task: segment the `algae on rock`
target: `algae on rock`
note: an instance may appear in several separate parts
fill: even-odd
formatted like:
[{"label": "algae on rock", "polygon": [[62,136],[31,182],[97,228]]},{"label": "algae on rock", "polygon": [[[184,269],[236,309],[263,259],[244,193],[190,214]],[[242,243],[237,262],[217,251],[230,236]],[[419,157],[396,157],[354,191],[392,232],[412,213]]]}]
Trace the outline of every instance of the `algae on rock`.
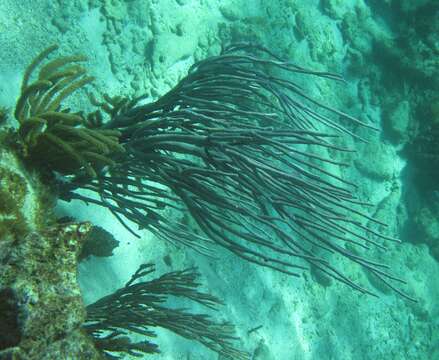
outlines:
[{"label": "algae on rock", "polygon": [[95,349],[93,343],[81,328],[86,315],[76,277],[77,256],[90,227],[89,223],[78,224],[70,223],[61,225],[51,221],[50,202],[44,201],[47,190],[36,177],[27,172],[15,155],[10,149],[3,147],[0,151],[1,196],[0,223],[0,323],[2,327],[0,334],[0,359],[65,359],[69,358],[82,359],[98,359],[99,355]]}]

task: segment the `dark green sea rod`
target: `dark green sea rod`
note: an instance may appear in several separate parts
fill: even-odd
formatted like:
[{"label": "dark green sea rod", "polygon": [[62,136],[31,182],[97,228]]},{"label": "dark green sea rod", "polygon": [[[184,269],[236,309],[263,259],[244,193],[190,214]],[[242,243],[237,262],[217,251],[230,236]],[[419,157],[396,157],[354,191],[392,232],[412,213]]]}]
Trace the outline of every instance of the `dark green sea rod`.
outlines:
[{"label": "dark green sea rod", "polygon": [[[212,243],[222,246],[245,260],[295,276],[309,266],[363,293],[377,295],[370,288],[349,278],[341,266],[330,260],[331,254],[339,254],[353,262],[402,296],[412,299],[398,287],[405,282],[389,273],[389,267],[360,255],[359,250],[374,246],[384,249],[383,240],[398,241],[374,231],[373,224],[385,225],[358,209],[363,204],[354,194],[355,186],[325,168],[342,164],[318,153],[320,149],[349,151],[333,144],[332,138],[344,134],[363,140],[338,122],[338,117],[363,128],[369,126],[346,114],[314,100],[291,78],[298,76],[343,80],[333,73],[311,71],[280,59],[265,48],[243,44],[236,44],[225,48],[220,54],[194,64],[183,79],[170,91],[154,102],[145,103],[144,98],[130,99],[104,97],[105,102],[91,101],[101,109],[86,116],[61,110],[62,99],[91,80],[83,74],[83,69],[71,64],[81,61],[81,57],[67,57],[51,61],[40,70],[39,80],[23,89],[17,105],[16,113],[24,146],[34,162],[42,162],[50,169],[66,175],[59,185],[61,198],[68,200],[77,199],[107,207],[127,229],[136,234],[126,223],[126,218],[160,238],[176,243],[184,243],[203,253],[210,253]],[[171,219],[161,211],[170,208],[190,216],[194,225]],[[98,194],[98,198],[86,195],[77,189],[86,189]],[[50,48],[33,62],[38,65],[48,53]],[[25,77],[24,85],[36,66],[31,66]]]},{"label": "dark green sea rod", "polygon": [[[320,148],[348,151],[331,144],[331,137],[344,133],[359,138],[332,118],[339,117],[361,126],[369,126],[348,115],[314,100],[295,82],[290,79],[292,75],[315,76],[341,80],[339,76],[329,73],[311,71],[280,59],[266,49],[245,44],[237,44],[225,48],[219,56],[209,58],[193,65],[186,76],[169,92],[155,102],[143,104],[143,99],[116,102],[109,121],[102,124],[103,129],[116,130],[121,133],[119,140],[126,152],[117,159],[117,164],[93,179],[76,178],[64,186],[63,198],[70,200],[75,198],[105,206],[124,223],[124,217],[164,239],[187,244],[203,252],[209,252],[209,242],[213,241],[248,261],[295,276],[307,264],[363,293],[374,294],[371,290],[350,280],[339,267],[327,260],[326,254],[338,253],[356,263],[401,295],[408,298],[397,286],[404,282],[387,272],[388,266],[365,258],[346,248],[347,243],[362,248],[376,246],[385,249],[380,240],[394,240],[376,232],[352,216],[371,223],[382,224],[356,208],[361,203],[352,192],[353,185],[324,169],[325,163],[338,164],[333,160],[320,156],[312,150]],[[169,207],[188,213],[198,226],[198,231],[180,222],[165,218],[161,210]],[[73,191],[78,188],[92,190],[100,195],[99,201]],[[317,131],[317,127],[335,131]]]},{"label": "dark green sea rod", "polygon": [[238,339],[234,333],[234,326],[227,322],[217,322],[208,314],[193,314],[186,309],[169,306],[169,300],[174,298],[183,299],[202,305],[214,311],[219,309],[222,302],[214,296],[197,290],[199,273],[195,268],[167,273],[157,278],[147,281],[141,279],[153,272],[155,268],[153,264],[142,264],[126,284],[115,292],[87,306],[87,319],[83,327],[94,338],[96,346],[108,359],[118,359],[125,353],[138,357],[148,354],[160,353],[159,347],[153,342],[146,340],[136,342],[131,339],[130,335],[137,334],[147,338],[154,339],[157,335],[152,329],[158,327],[167,329],[185,338],[199,342],[225,359],[236,360],[244,360],[249,359],[249,354],[234,348],[232,343]]}]

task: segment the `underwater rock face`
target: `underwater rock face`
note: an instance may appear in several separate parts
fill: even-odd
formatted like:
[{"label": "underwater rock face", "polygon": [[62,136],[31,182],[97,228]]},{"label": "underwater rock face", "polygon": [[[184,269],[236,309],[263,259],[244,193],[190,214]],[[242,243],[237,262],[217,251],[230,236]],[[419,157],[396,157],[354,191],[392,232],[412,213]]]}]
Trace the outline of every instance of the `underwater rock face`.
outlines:
[{"label": "underwater rock face", "polygon": [[379,141],[373,141],[365,146],[367,150],[362,158],[354,161],[355,165],[360,172],[371,178],[383,181],[389,181],[392,177],[394,173],[394,155],[391,148],[385,144]]},{"label": "underwater rock face", "polygon": [[85,317],[85,311],[77,281],[76,274],[77,257],[83,242],[91,227],[89,223],[70,223],[45,227],[40,219],[44,215],[50,218],[50,212],[36,207],[34,203],[42,204],[41,196],[44,192],[35,189],[43,189],[41,185],[36,185],[36,179],[29,180],[30,176],[18,165],[9,171],[8,162],[17,161],[12,153],[3,149],[0,153],[1,162],[0,167],[2,187],[2,199],[8,199],[7,206],[3,206],[0,211],[0,359],[95,359],[100,358],[92,342],[80,329]]},{"label": "underwater rock face", "polygon": [[388,110],[383,118],[384,125],[388,130],[391,140],[397,144],[406,144],[409,138],[410,120],[410,104],[407,100],[403,100],[390,105]]},{"label": "underwater rock face", "polygon": [[439,261],[439,223],[438,219],[439,209],[437,204],[433,203],[429,205],[427,204],[419,209],[414,218],[415,231],[417,231],[419,235],[418,240],[428,245],[431,255]]}]

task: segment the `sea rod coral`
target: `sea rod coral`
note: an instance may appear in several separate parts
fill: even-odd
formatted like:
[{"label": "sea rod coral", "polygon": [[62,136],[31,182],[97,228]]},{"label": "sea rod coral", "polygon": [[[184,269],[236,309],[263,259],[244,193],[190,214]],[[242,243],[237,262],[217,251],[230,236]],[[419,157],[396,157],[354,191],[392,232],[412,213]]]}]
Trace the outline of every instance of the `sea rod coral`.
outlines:
[{"label": "sea rod coral", "polygon": [[[377,295],[370,287],[352,279],[344,273],[342,265],[332,260],[334,254],[341,255],[402,296],[411,299],[399,286],[405,282],[389,272],[389,266],[367,258],[357,250],[377,247],[385,250],[384,241],[397,241],[378,232],[374,225],[385,225],[360,209],[363,204],[355,195],[355,186],[327,168],[344,165],[320,153],[322,149],[342,153],[348,150],[335,144],[333,138],[345,134],[363,140],[340,123],[340,119],[361,127],[372,127],[348,115],[313,99],[293,78],[300,76],[310,79],[314,77],[343,80],[333,73],[312,71],[282,60],[265,48],[246,44],[234,44],[223,49],[221,54],[195,63],[175,87],[155,101],[146,104],[144,96],[134,99],[104,96],[105,102],[92,101],[101,108],[87,116],[61,109],[62,99],[90,81],[76,64],[82,57],[67,57],[52,61],[41,68],[37,82],[27,85],[28,79],[35,68],[52,50],[48,49],[35,60],[26,73],[21,95],[16,108],[16,116],[20,123],[19,133],[32,160],[43,162],[52,170],[68,176],[59,183],[60,197],[66,200],[77,199],[107,207],[131,232],[137,233],[126,224],[126,218],[159,237],[172,242],[186,244],[203,253],[210,253],[213,243],[222,246],[243,259],[297,277],[304,268],[311,267],[363,293]],[[164,215],[162,210],[170,208],[190,216],[195,226]],[[110,117],[104,120],[103,111]]]},{"label": "sea rod coral", "polygon": [[176,298],[189,300],[202,305],[213,310],[218,310],[218,306],[222,304],[220,300],[209,294],[197,290],[199,273],[193,268],[167,273],[157,278],[147,281],[141,279],[153,272],[156,267],[152,264],[142,264],[124,287],[111,294],[106,296],[87,306],[87,319],[83,327],[87,332],[93,336],[97,348],[105,354],[106,358],[117,359],[125,353],[138,357],[148,354],[160,353],[159,346],[149,341],[134,342],[130,337],[133,333],[142,335],[149,338],[154,338],[158,335],[151,328],[160,327],[165,328],[181,336],[198,342],[221,355],[224,359],[243,360],[250,359],[248,354],[233,347],[232,342],[237,339],[234,334],[234,326],[226,322],[217,322],[211,316],[203,314],[194,314],[183,308],[174,308],[169,306],[169,299]]}]

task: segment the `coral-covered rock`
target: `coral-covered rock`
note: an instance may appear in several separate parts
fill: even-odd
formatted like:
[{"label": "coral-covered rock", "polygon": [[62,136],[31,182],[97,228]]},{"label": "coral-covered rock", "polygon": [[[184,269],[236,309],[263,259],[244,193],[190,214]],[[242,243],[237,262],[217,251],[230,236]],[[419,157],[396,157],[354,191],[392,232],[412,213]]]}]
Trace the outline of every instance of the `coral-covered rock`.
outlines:
[{"label": "coral-covered rock", "polygon": [[0,148],[1,200],[0,219],[0,359],[98,359],[99,357],[92,342],[80,328],[86,316],[76,276],[77,258],[83,242],[91,228],[89,223],[74,223],[58,224],[50,222],[50,208],[44,208],[46,192],[40,181],[26,172],[12,151]]}]

